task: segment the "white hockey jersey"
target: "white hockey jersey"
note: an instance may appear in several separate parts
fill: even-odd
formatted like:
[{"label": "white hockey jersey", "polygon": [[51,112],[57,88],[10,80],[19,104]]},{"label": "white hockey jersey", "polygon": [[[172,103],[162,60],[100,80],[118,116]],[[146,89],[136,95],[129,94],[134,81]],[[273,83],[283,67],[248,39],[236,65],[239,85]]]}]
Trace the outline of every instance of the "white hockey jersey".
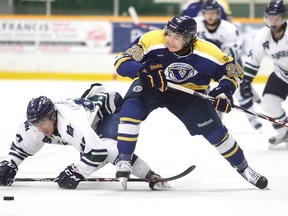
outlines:
[{"label": "white hockey jersey", "polygon": [[54,102],[57,113],[57,130],[51,138],[38,131],[36,127],[32,126],[26,121],[21,124],[20,125],[15,138],[11,146],[7,160],[12,160],[19,166],[24,159],[36,153],[46,144],[69,144],[74,146],[82,155],[82,156],[78,164],[78,169],[85,177],[89,175],[94,171],[105,165],[108,153],[107,146],[110,146],[111,142],[105,142],[98,136],[94,130],[98,124],[105,116],[113,113],[116,109],[114,102],[116,92],[109,92],[102,86],[97,86],[93,88],[93,93],[86,96],[92,100],[82,98],[68,99],[58,102]]},{"label": "white hockey jersey", "polygon": [[236,60],[238,61],[241,56],[243,41],[240,35],[237,27],[233,24],[225,20],[221,20],[221,21],[218,27],[215,31],[211,32],[207,29],[204,23],[204,17],[196,17],[194,18],[197,23],[197,37],[201,38],[214,44],[219,48],[225,53],[231,56]]},{"label": "white hockey jersey", "polygon": [[277,76],[282,80],[288,84],[288,32],[286,27],[285,33],[282,38],[276,42],[272,38],[271,30],[266,26],[257,32],[253,40],[251,49],[248,54],[244,64],[244,69],[245,75],[251,77],[255,77],[260,67],[261,62],[264,56],[267,56],[273,59],[274,65],[274,71]]}]

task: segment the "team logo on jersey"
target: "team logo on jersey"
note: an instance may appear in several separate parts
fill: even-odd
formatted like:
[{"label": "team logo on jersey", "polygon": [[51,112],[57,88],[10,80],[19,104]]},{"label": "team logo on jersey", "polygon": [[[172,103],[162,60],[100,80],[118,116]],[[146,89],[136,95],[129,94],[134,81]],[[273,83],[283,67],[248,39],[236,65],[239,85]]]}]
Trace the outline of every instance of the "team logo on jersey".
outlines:
[{"label": "team logo on jersey", "polygon": [[191,65],[185,63],[181,63],[177,62],[179,63],[173,63],[168,66],[165,70],[164,72],[168,80],[172,80],[178,82],[184,81],[194,76],[198,73]]},{"label": "team logo on jersey", "polygon": [[141,92],[143,90],[142,86],[138,85],[133,88],[133,92]]},{"label": "team logo on jersey", "polygon": [[229,59],[229,56],[227,55],[226,54],[223,58],[223,59],[226,63]]},{"label": "team logo on jersey", "polygon": [[262,44],[263,46],[264,51],[266,49],[270,50],[268,49],[270,49],[269,45],[269,41],[266,41]]},{"label": "team logo on jersey", "polygon": [[71,125],[67,125],[67,128],[66,133],[70,135],[72,137],[74,137],[74,129]]}]

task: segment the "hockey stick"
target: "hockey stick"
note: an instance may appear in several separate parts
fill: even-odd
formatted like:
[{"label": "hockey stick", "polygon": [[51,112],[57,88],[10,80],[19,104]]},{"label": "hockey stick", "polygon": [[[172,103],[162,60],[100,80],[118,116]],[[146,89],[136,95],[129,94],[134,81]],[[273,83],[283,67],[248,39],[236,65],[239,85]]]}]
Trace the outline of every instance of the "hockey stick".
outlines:
[{"label": "hockey stick", "polygon": [[133,20],[133,23],[137,26],[144,29],[151,30],[159,30],[159,28],[155,26],[150,25],[142,23],[140,23],[138,15],[134,7],[132,6],[131,5],[128,9],[128,13],[129,13]]},{"label": "hockey stick", "polygon": [[[266,115],[249,110],[242,107],[241,106],[233,105],[233,108],[240,111],[253,115],[258,117],[269,121],[282,126],[288,127],[288,123]],[[182,86],[168,82],[168,84],[167,84],[169,88],[177,90],[188,93],[189,94],[194,95],[201,98],[214,102],[216,100],[215,98],[203,93],[195,91],[191,89],[186,88]]]},{"label": "hockey stick", "polygon": [[[195,169],[196,167],[194,164],[187,169],[179,174],[169,177],[157,180],[157,182],[171,181],[174,180],[178,179],[187,175]],[[13,181],[18,182],[57,182],[58,178],[17,178]],[[83,181],[92,182],[116,182],[120,181],[116,178],[100,178],[95,177],[97,178],[87,178]],[[132,182],[147,182],[147,180],[145,179],[131,178],[127,181]]]}]

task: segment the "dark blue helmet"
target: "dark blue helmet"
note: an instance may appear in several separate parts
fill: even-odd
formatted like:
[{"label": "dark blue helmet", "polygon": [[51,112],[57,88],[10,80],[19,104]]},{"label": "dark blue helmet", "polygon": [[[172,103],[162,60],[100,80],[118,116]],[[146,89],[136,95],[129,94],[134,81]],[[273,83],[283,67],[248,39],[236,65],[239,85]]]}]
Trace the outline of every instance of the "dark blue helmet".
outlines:
[{"label": "dark blue helmet", "polygon": [[286,7],[283,0],[271,0],[267,6],[266,10],[264,11],[269,15],[275,15],[283,13],[287,12],[286,11]]},{"label": "dark blue helmet", "polygon": [[218,3],[217,1],[213,0],[207,0],[204,4],[203,2],[202,10],[205,11],[213,10],[217,10],[221,12],[221,7]]},{"label": "dark blue helmet", "polygon": [[169,21],[168,22],[164,28],[165,32],[166,35],[169,31],[171,32],[182,35],[187,44],[188,43],[189,43],[193,37],[194,39],[197,32],[197,24],[195,20],[191,17],[186,15],[178,15],[174,17]]},{"label": "dark blue helmet", "polygon": [[34,98],[29,101],[27,108],[26,117],[29,123],[33,125],[38,123],[46,117],[47,117],[54,120],[56,119],[56,111],[54,107],[54,103],[48,98],[45,96],[39,96],[41,97]]}]

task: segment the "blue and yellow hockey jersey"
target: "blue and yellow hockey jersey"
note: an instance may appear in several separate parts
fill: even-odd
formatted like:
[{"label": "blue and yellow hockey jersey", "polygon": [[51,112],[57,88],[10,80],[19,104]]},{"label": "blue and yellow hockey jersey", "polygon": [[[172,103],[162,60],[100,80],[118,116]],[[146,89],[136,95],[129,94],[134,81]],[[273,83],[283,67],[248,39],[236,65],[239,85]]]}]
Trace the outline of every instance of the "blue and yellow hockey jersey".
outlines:
[{"label": "blue and yellow hockey jersey", "polygon": [[138,38],[126,51],[118,53],[114,65],[118,74],[122,76],[127,76],[131,78],[136,78],[139,71],[143,68],[143,64],[147,59],[158,58],[158,61],[163,65],[164,71],[167,81],[182,85],[193,90],[206,90],[212,80],[219,82],[221,86],[225,87],[233,94],[243,77],[243,70],[233,58],[228,56],[213,44],[204,40],[197,38],[196,42],[193,45],[193,50],[191,53],[184,56],[180,56],[175,53],[169,52],[166,42],[163,30],[154,30],[156,31],[151,31]]}]

